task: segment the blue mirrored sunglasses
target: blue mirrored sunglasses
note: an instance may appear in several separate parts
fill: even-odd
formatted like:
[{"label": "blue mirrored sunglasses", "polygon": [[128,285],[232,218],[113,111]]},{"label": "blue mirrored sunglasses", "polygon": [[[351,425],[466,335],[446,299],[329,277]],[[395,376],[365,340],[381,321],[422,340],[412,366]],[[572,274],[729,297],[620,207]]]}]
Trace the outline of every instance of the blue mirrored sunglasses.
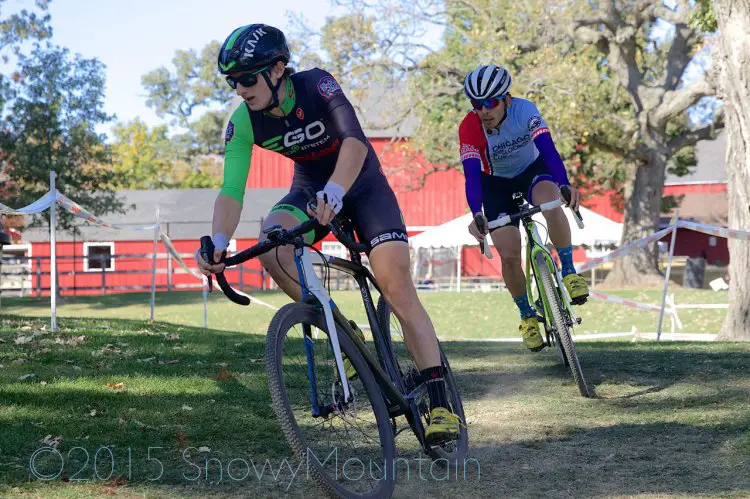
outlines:
[{"label": "blue mirrored sunglasses", "polygon": [[472,105],[475,110],[481,110],[484,106],[488,109],[492,109],[496,107],[504,100],[504,96],[499,97],[493,97],[485,99],[470,99]]}]

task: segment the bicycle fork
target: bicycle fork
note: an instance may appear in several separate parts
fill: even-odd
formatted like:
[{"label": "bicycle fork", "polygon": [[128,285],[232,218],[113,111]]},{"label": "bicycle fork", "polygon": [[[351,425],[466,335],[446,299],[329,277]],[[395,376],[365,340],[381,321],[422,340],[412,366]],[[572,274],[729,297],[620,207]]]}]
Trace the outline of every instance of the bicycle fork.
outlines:
[{"label": "bicycle fork", "polygon": [[[332,313],[332,301],[318,277],[313,268],[309,253],[304,247],[295,247],[295,262],[300,280],[303,303],[309,295],[313,295],[322,307],[339,377],[344,393],[343,403],[349,402],[351,397],[350,388],[343,364],[343,359],[340,347],[337,328]],[[314,356],[312,340],[305,329],[305,348],[311,392],[316,399],[317,386],[314,373]],[[313,399],[313,415],[322,408]]]}]

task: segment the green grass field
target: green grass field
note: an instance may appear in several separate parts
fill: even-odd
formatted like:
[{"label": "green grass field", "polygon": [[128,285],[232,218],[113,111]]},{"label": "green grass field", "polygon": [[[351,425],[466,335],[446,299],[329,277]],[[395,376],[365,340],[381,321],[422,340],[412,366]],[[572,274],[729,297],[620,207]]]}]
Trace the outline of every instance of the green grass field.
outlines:
[{"label": "green grass field", "polygon": [[[519,319],[517,309],[508,292],[476,293],[427,292],[419,294],[441,338],[499,338],[516,336]],[[586,305],[575,309],[584,322],[576,328],[576,334],[604,332],[629,332],[634,325],[638,331],[657,331],[658,313],[634,309],[590,299]],[[139,293],[107,296],[66,297],[59,300],[58,313],[60,317],[90,317],[136,319],[149,319],[149,294]],[[256,304],[244,307],[230,303],[219,291],[209,295],[208,310],[209,328],[263,334],[275,311]],[[203,326],[202,294],[195,292],[177,292],[156,294],[156,320],[191,326]],[[687,333],[718,333],[727,310],[717,309],[679,310],[679,316]],[[49,298],[31,298],[15,299],[3,298],[1,312],[30,316],[49,316]],[[367,323],[358,291],[334,291],[331,295],[347,316],[361,323]],[[713,303],[726,303],[727,294],[703,290],[675,289],[675,299],[678,304]],[[661,292],[650,291],[601,291],[648,304],[660,304]],[[290,300],[281,293],[256,293],[255,296],[278,308]],[[664,322],[664,330],[669,330],[670,324],[668,316]]]},{"label": "green grass field", "polygon": [[[60,334],[48,332],[47,303],[41,300],[3,300],[0,331],[0,497],[319,497],[319,490],[302,474],[293,478],[283,459],[294,462],[270,407],[265,374],[263,334],[273,311],[256,305],[244,309],[212,297],[209,305],[211,330],[192,326],[202,323],[202,307],[199,294],[179,293],[158,296],[156,324],[138,320],[149,315],[146,294],[67,299],[60,305]],[[600,399],[581,399],[570,376],[550,352],[529,353],[518,344],[446,340],[445,347],[463,396],[469,430],[471,463],[448,478],[419,461],[414,437],[407,431],[397,439],[409,473],[402,472],[394,497],[750,497],[750,343],[579,342],[579,358]],[[503,294],[445,294],[422,295],[442,336],[514,336],[516,315],[509,298]],[[610,306],[594,314],[593,302],[588,331],[628,330],[636,317],[628,308],[622,315]],[[355,304],[355,293],[337,293],[338,302],[346,311]],[[710,301],[712,294],[678,296],[678,303]],[[705,321],[707,332],[717,332],[722,317],[694,318]],[[641,292],[630,296],[653,304],[657,293]],[[643,330],[654,330],[656,317],[652,314],[643,316]],[[260,297],[277,306],[287,301],[276,293]],[[257,466],[246,475],[236,465],[240,459]]]}]

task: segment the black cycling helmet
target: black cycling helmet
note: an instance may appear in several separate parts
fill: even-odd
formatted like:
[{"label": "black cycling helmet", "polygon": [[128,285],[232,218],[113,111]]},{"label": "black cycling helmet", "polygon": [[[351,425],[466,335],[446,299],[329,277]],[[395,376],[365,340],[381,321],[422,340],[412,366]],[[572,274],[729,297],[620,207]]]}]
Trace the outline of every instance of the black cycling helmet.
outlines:
[{"label": "black cycling helmet", "polygon": [[218,68],[221,74],[225,75],[231,72],[259,69],[273,64],[280,60],[286,65],[290,59],[290,51],[283,32],[277,28],[263,24],[252,24],[235,29],[223,43],[218,56]]}]

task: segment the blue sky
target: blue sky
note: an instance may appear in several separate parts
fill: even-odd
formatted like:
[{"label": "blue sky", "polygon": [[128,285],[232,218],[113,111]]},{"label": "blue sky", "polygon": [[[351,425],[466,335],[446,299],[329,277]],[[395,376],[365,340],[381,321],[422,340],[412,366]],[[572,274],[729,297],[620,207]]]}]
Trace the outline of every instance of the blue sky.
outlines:
[{"label": "blue sky", "polygon": [[[153,111],[145,106],[145,93],[140,81],[143,74],[162,65],[169,67],[175,51],[179,49],[200,49],[213,39],[222,40],[236,27],[254,22],[263,22],[283,29],[289,26],[287,12],[301,14],[315,27],[320,27],[332,12],[331,0],[287,0],[280,2],[253,0],[220,2],[201,0],[52,0],[49,8],[52,20],[53,42],[85,57],[95,57],[106,65],[107,86],[104,106],[108,113],[117,115],[117,121],[129,121],[138,116],[151,126],[160,122]],[[3,4],[3,15],[23,8],[33,8],[33,0],[9,0]]]}]

